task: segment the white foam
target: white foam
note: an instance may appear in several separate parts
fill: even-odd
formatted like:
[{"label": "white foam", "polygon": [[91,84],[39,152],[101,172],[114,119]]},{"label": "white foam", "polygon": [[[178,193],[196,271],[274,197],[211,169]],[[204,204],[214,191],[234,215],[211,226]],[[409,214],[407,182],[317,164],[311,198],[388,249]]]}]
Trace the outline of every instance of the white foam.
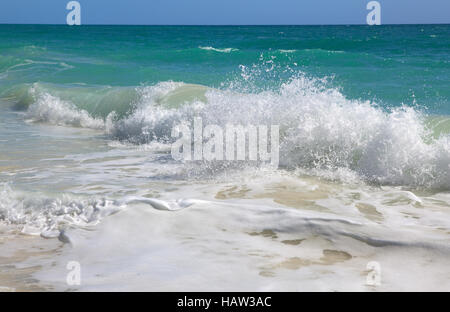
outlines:
[{"label": "white foam", "polygon": [[40,235],[47,238],[59,236],[61,230],[68,226],[76,226],[80,227],[96,225],[106,216],[114,213],[123,207],[115,202],[104,198],[79,199],[69,195],[63,195],[55,198],[43,196],[35,196],[28,194],[14,191],[7,185],[3,185],[0,190],[0,220],[10,225],[21,227],[23,233],[31,235]]},{"label": "white foam", "polygon": [[[35,92],[36,101],[28,108],[27,115],[31,120],[61,125],[78,126],[96,129],[104,129],[114,139],[134,144],[163,144],[165,149],[172,143],[171,128],[181,123],[190,124],[195,117],[202,117],[204,125],[213,124],[225,127],[229,124],[280,125],[280,163],[282,167],[301,170],[332,179],[359,179],[375,183],[450,189],[450,136],[445,133],[436,138],[431,135],[431,130],[427,128],[424,115],[413,108],[403,107],[387,110],[380,109],[373,103],[347,99],[338,89],[328,88],[324,81],[295,75],[289,82],[281,84],[279,90],[259,91],[249,91],[206,89],[198,86],[172,82],[159,83],[153,86],[137,88],[139,100],[131,114],[121,119],[112,112],[106,120],[92,117],[89,113],[45,92]],[[178,99],[176,104],[167,105],[165,98],[173,94],[190,94],[200,93],[204,100],[194,98]]]},{"label": "white foam", "polygon": [[58,125],[81,127],[100,130],[105,128],[105,124],[103,120],[91,116],[87,111],[77,108],[70,103],[62,100],[61,99],[46,92],[41,92],[32,86],[29,91],[35,100],[29,107],[26,113],[26,117],[33,122],[43,122]]},{"label": "white foam", "polygon": [[140,203],[151,205],[155,209],[159,210],[174,211],[180,210],[188,207],[201,201],[182,199],[174,201],[166,201],[158,199],[152,198],[147,198],[136,196],[129,196],[120,201],[125,204]]},{"label": "white foam", "polygon": [[450,139],[448,135],[442,135],[436,139],[431,138],[430,132],[425,125],[424,116],[413,108],[403,107],[385,111],[368,102],[348,100],[337,90],[324,87],[323,82],[303,77],[298,77],[282,85],[279,91],[269,91],[254,93],[242,93],[212,89],[206,92],[207,103],[196,101],[182,105],[177,108],[168,108],[157,104],[155,100],[162,94],[170,92],[178,86],[171,84],[159,84],[154,87],[146,87],[145,92],[150,95],[142,102],[131,116],[115,123],[109,130],[113,137],[140,144],[158,141],[166,143],[170,142],[170,133],[173,126],[182,122],[190,124],[195,116],[201,117],[204,124],[217,124],[225,127],[228,124],[280,124],[281,138],[280,162],[282,166],[290,168],[300,168],[323,176],[340,178],[344,172],[354,180],[354,176],[376,183],[444,188],[448,188],[450,184]]},{"label": "white foam", "polygon": [[238,51],[238,49],[234,48],[221,48],[223,49],[216,48],[209,46],[204,47],[200,46],[199,45],[199,49],[205,50],[218,52],[221,53],[228,53],[236,51]]},{"label": "white foam", "polygon": [[[449,249],[446,243],[446,235],[435,228],[448,225],[448,219],[437,220],[443,211],[422,211],[424,218],[416,219],[409,224],[405,222],[405,217],[397,219],[396,209],[382,209],[384,218],[383,225],[366,219],[343,198],[324,199],[317,202],[331,209],[325,212],[289,208],[273,202],[256,199],[213,200],[214,188],[223,189],[224,185],[210,185],[205,196],[205,186],[196,186],[183,190],[208,200],[192,201],[190,208],[172,213],[167,213],[158,209],[147,209],[143,202],[129,202],[133,207],[104,220],[94,231],[70,230],[67,234],[74,247],[54,260],[56,265],[40,272],[38,278],[51,284],[57,284],[64,272],[65,264],[71,260],[79,261],[83,269],[83,281],[78,290],[149,290],[182,291],[188,289],[196,291],[208,290],[212,291],[317,290],[321,291],[352,290],[404,290],[449,289],[449,281],[441,274],[448,264]],[[382,267],[382,284],[375,289],[366,285],[367,264],[371,261],[377,261]],[[382,201],[386,191],[369,191],[365,200]],[[266,187],[275,182],[262,177],[245,186],[251,189],[262,184]],[[158,201],[166,211],[170,201],[165,198]],[[396,208],[416,212],[407,203]],[[354,190],[346,189],[343,195],[350,195]],[[393,194],[411,196],[391,189]],[[311,182],[302,181],[308,187]],[[129,282],[123,283],[124,278]]]},{"label": "white foam", "polygon": [[281,49],[277,51],[280,51],[278,52],[285,53],[293,53],[297,51],[298,50],[293,49],[289,50]]}]

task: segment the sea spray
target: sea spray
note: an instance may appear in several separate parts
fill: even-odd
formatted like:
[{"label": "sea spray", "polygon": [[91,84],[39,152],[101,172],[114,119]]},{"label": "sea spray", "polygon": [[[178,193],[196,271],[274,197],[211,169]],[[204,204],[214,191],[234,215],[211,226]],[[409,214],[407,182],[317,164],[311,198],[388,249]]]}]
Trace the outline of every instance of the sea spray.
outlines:
[{"label": "sea spray", "polygon": [[160,83],[153,86],[137,87],[132,102],[120,104],[129,107],[129,113],[121,116],[112,111],[106,119],[91,116],[89,112],[46,92],[37,92],[33,89],[35,101],[29,107],[25,116],[32,121],[105,130],[112,139],[138,144],[160,143],[169,144],[175,142],[171,135],[172,128],[177,124],[190,123],[197,117],[202,118],[205,124],[214,124],[224,127],[228,124],[276,124],[280,126],[280,166],[289,169],[301,168],[312,172],[327,171],[331,173],[345,168],[358,174],[362,179],[372,183],[418,186],[436,188],[447,188],[450,183],[449,133],[442,133],[436,137],[427,125],[425,116],[418,110],[408,107],[383,109],[368,101],[349,100],[337,89],[327,87],[324,81],[302,76],[294,76],[290,81],[283,83],[277,91],[266,91],[246,93],[230,89],[221,90],[171,82]]}]

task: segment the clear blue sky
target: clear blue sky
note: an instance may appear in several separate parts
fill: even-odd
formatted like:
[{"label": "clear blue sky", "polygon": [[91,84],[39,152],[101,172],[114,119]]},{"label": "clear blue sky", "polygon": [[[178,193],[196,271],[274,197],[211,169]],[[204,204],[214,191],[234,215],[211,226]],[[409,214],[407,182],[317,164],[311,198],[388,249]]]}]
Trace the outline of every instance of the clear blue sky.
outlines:
[{"label": "clear blue sky", "polygon": [[[211,25],[222,24],[364,24],[366,20],[366,5],[371,0],[78,0],[82,8],[82,24],[194,24],[199,25],[206,24]],[[424,23],[450,23],[450,0],[377,0],[381,3],[383,24]],[[0,0],[0,23],[30,23],[61,24],[65,23],[67,14],[66,5],[70,0]]]}]

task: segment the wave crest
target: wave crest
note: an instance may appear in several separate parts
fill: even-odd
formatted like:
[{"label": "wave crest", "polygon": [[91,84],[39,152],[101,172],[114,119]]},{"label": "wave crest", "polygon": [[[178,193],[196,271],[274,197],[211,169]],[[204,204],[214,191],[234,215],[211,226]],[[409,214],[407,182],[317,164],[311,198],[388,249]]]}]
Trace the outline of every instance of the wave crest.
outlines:
[{"label": "wave crest", "polygon": [[36,100],[28,109],[27,116],[34,121],[40,121],[63,125],[78,126],[105,130],[112,139],[137,144],[157,143],[169,144],[173,141],[171,134],[172,127],[181,123],[191,124],[195,117],[202,117],[204,125],[215,124],[225,128],[227,124],[242,125],[280,125],[280,165],[287,169],[298,169],[311,174],[342,179],[342,172],[346,170],[371,183],[417,186],[448,189],[450,184],[450,137],[441,117],[436,124],[430,123],[430,117],[408,106],[386,110],[367,101],[349,100],[339,90],[327,87],[325,81],[298,75],[280,86],[278,90],[240,92],[231,88],[220,90],[197,85],[171,82],[162,82],[153,86],[137,87],[131,97],[123,97],[122,111],[129,110],[128,114],[116,114],[110,111],[107,118],[93,117],[91,113],[45,92],[35,96]]},{"label": "wave crest", "polygon": [[100,118],[94,118],[85,110],[78,108],[74,105],[50,94],[45,92],[40,92],[31,87],[30,92],[35,100],[28,108],[26,115],[27,119],[33,122],[43,122],[58,125],[80,127],[100,130],[105,128],[105,122]]}]

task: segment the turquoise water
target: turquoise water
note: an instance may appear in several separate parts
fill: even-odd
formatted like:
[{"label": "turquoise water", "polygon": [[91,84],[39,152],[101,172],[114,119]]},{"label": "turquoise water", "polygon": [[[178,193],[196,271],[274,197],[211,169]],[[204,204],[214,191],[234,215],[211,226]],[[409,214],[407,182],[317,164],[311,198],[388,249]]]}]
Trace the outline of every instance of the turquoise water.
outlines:
[{"label": "turquoise water", "polygon": [[[106,140],[135,145],[157,144],[170,145],[172,127],[182,122],[191,123],[194,116],[203,118],[205,122],[223,126],[227,124],[277,124],[281,130],[280,168],[306,170],[310,173],[316,170],[331,170],[334,176],[338,170],[349,170],[368,183],[376,183],[449,189],[450,173],[449,165],[450,101],[450,25],[350,26],[233,26],[225,27],[163,26],[92,26],[0,25],[0,103],[3,117],[14,126],[18,136],[24,135],[24,121],[37,125],[51,125],[91,129],[102,132]],[[6,150],[12,135],[5,131],[0,146]],[[20,116],[18,122],[7,116]]]},{"label": "turquoise water", "polygon": [[437,114],[450,114],[450,108],[450,62],[450,25],[407,25],[374,27],[362,26],[285,26],[231,27],[84,26],[71,28],[66,26],[0,25],[0,86],[1,90],[23,83],[43,82],[66,86],[79,83],[98,86],[135,86],[171,80],[204,85],[219,88],[225,83],[242,78],[240,66],[258,66],[263,72],[252,78],[251,88],[274,88],[300,72],[315,78],[328,77],[330,86],[338,87],[345,96],[352,99],[372,100],[384,106],[417,105]]}]

